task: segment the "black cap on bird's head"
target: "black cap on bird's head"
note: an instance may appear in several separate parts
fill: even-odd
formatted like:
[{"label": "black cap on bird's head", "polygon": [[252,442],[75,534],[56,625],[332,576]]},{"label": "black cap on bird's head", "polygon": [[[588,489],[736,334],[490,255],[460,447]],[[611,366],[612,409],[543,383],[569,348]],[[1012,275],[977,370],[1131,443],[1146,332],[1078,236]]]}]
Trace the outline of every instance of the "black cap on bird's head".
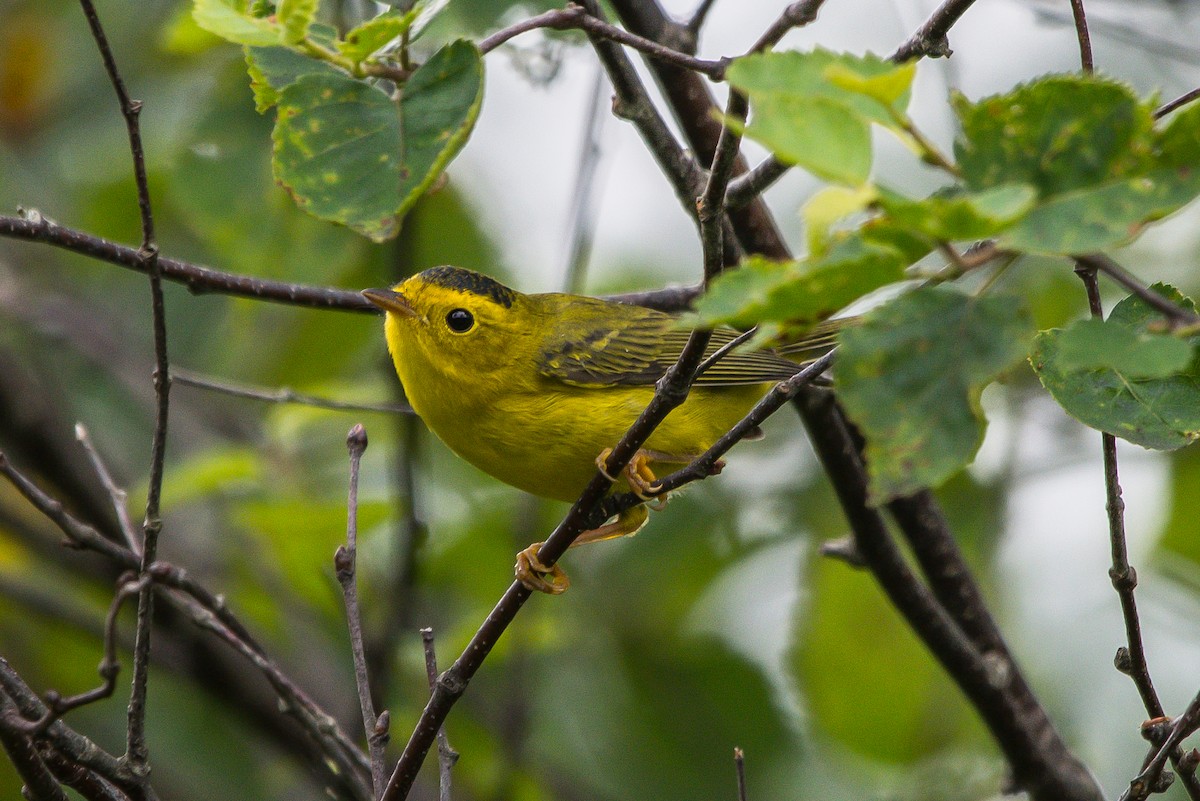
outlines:
[{"label": "black cap on bird's head", "polygon": [[361,294],[370,302],[384,310],[405,316],[418,316],[413,303],[415,296],[425,289],[434,287],[478,296],[506,309],[510,309],[520,294],[490,277],[465,269],[446,265],[428,269],[389,289],[366,289]]}]

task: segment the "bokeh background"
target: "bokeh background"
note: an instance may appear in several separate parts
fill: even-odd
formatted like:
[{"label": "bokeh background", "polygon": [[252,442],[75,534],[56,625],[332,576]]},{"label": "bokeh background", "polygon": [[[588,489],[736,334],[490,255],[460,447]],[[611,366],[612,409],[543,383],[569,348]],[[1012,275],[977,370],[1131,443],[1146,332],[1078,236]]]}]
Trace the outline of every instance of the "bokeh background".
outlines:
[{"label": "bokeh background", "polygon": [[[570,554],[571,592],[529,603],[451,716],[448,733],[462,757],[454,772],[456,799],[734,798],[733,746],[745,749],[751,797],[846,799],[978,799],[999,795],[1004,765],[970,708],[865,576],[816,552],[847,529],[793,415],[786,410],[769,423],[766,440],[738,447],[725,474],[677,497],[638,537]],[[379,246],[298,212],[269,174],[269,120],[254,113],[240,51],[194,29],[181,2],[98,3],[142,118],[159,239],[164,254],[248,275],[358,289],[444,262],[481,270],[528,292],[563,288],[574,243],[583,238],[585,291],[602,293],[695,282],[701,269],[696,233],[630,126],[607,114],[608,91],[580,36],[528,34],[489,56],[483,115],[444,186],[421,202],[396,242]],[[360,571],[374,664],[401,743],[423,705],[426,689],[418,627],[433,626],[444,665],[459,651],[510,580],[514,552],[547,533],[565,507],[528,498],[463,464],[410,418],[259,403],[177,385],[173,391],[161,553],[224,595],[290,674],[356,732],[357,707],[332,552],[345,535],[345,432],[361,420],[372,439],[363,470]],[[1110,582],[1098,435],[1064,416],[1023,368],[983,395],[992,426],[975,465],[938,492],[1015,652],[1066,737],[1114,796],[1140,766],[1142,711],[1132,684],[1111,666],[1124,635]],[[42,246],[0,240],[0,448],[88,519],[111,526],[111,514],[74,438],[74,423],[85,423],[137,511],[144,502],[152,413],[149,295],[143,276]],[[64,224],[134,245],[140,238],[124,125],[77,4],[63,0],[0,0],[0,210],[35,209]],[[275,732],[270,695],[247,668],[200,636],[161,638],[150,690],[150,744],[156,786],[165,798],[324,798]],[[216,378],[364,402],[399,398],[376,317],[202,296],[166,287],[172,365]],[[6,485],[0,487],[0,653],[36,688],[76,692],[95,684],[102,621],[115,577],[100,561],[62,549],[52,528]],[[1200,459],[1194,449],[1166,454],[1121,448],[1130,542],[1151,669],[1168,710],[1179,711],[1200,686]],[[974,6],[951,33],[954,58],[919,67],[913,114],[925,131],[947,148],[954,136],[947,91],[979,97],[1047,72],[1076,70],[1079,58],[1067,2],[992,0]],[[1088,3],[1098,68],[1168,100],[1200,83],[1200,9],[1182,1]],[[890,53],[933,9],[926,0],[829,0],[816,25],[791,34],[781,46]],[[1200,214],[1189,208],[1117,257],[1142,277],[1200,293]],[[1067,264],[1026,260],[1003,279],[1032,295],[1041,329],[1084,313],[1083,293]],[[717,0],[699,55],[741,53],[779,12],[782,2]],[[478,36],[548,5],[453,0],[417,49],[456,35]],[[120,752],[128,661],[116,698],[71,714],[71,725]],[[882,135],[876,177],[891,186],[933,189],[936,176]],[[804,241],[797,210],[819,183],[797,172],[767,194],[792,244]],[[19,780],[0,760],[0,797],[17,797]],[[367,4],[346,2],[329,9],[352,19]],[[229,703],[230,685],[257,703]]]}]

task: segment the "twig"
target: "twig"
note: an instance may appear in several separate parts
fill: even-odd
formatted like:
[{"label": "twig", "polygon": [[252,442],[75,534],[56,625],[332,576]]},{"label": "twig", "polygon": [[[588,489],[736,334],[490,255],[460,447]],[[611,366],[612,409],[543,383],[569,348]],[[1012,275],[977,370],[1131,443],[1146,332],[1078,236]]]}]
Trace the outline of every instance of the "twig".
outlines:
[{"label": "twig", "polygon": [[721,346],[705,359],[698,367],[696,373],[697,378],[702,375],[714,366],[730,352],[734,349],[748,341],[757,333],[758,328],[755,326],[740,334],[725,344]]},{"label": "twig", "polygon": [[921,26],[889,58],[894,61],[902,62],[921,57],[949,57],[952,53],[947,35],[949,30],[976,0],[945,0]]},{"label": "twig", "polygon": [[1183,739],[1200,729],[1200,694],[1196,694],[1182,715],[1172,721],[1166,737],[1163,738],[1144,768],[1131,782],[1128,788],[1123,792],[1117,801],[1143,801],[1149,794],[1164,791],[1170,782],[1164,770],[1168,758],[1178,751],[1179,746]]},{"label": "twig", "polygon": [[[144,576],[156,558],[158,538],[161,530],[160,505],[169,408],[169,367],[166,338],[165,312],[162,289],[162,271],[159,263],[139,119],[142,103],[129,95],[93,4],[90,0],[80,0],[84,14],[119,102],[126,125],[133,165],[142,232],[142,242],[138,252],[139,266],[149,275],[155,356],[154,385],[157,399],[140,561],[140,574]],[[145,739],[145,714],[154,592],[148,582],[139,591],[131,694],[128,709],[126,756],[135,775],[148,775],[148,751]]]},{"label": "twig", "polygon": [[747,796],[745,776],[744,753],[740,747],[734,747],[734,757],[737,780],[738,801],[747,801]]},{"label": "twig", "polygon": [[724,201],[730,175],[738,155],[741,141],[738,124],[744,123],[748,112],[748,101],[746,95],[735,89],[730,89],[725,115],[726,122],[723,126],[709,171],[708,180],[703,192],[696,202],[703,256],[703,278],[706,286],[727,268],[736,265],[725,261],[724,231],[727,220],[725,213]]},{"label": "twig", "polygon": [[106,465],[91,439],[88,431],[82,423],[77,423],[75,428],[76,437],[83,447],[99,479],[109,495],[127,546],[135,554],[140,554],[140,545],[137,540],[137,531],[129,515],[125,490],[117,485]]},{"label": "twig", "polygon": [[774,47],[791,29],[809,24],[815,20],[824,0],[800,0],[787,6],[778,18],[771,24],[750,49],[751,53],[762,52]]},{"label": "twig", "polygon": [[[1125,505],[1119,480],[1115,435],[1106,432],[1101,432],[1108,523],[1112,565],[1108,574],[1119,599],[1126,633],[1127,646],[1118,650],[1115,662],[1117,669],[1132,679],[1150,719],[1162,718],[1165,713],[1150,674],[1135,597],[1138,574],[1129,562],[1124,517]],[[1093,319],[1104,319],[1095,266],[1079,263],[1075,270],[1084,285]],[[1200,798],[1200,783],[1193,769],[1187,770],[1179,766],[1184,755],[1181,749],[1175,748],[1168,754],[1177,768],[1190,798]]]},{"label": "twig", "polygon": [[[159,256],[158,263],[163,279],[184,285],[193,294],[217,293],[305,307],[375,313],[379,311],[355,291],[261,279],[221,271],[188,262]],[[115,243],[78,230],[61,226],[35,210],[25,210],[17,217],[0,215],[0,236],[44,243],[139,272],[149,273],[138,249]]]},{"label": "twig", "polygon": [[[222,294],[300,307],[377,314],[379,310],[363,298],[358,291],[261,279],[222,271],[189,262],[160,256],[158,260],[164,279],[185,286],[193,295]],[[20,217],[0,215],[0,237],[39,242],[143,273],[145,269],[139,260],[138,249],[119,244],[58,224],[34,210],[25,210]],[[609,299],[670,311],[685,308],[699,293],[699,288],[668,288],[663,290],[613,295]],[[699,181],[699,171],[692,162],[689,172]],[[688,157],[680,148],[676,156],[685,161]]]},{"label": "twig", "polygon": [[131,801],[130,796],[98,773],[82,765],[72,761],[55,750],[45,749],[40,753],[46,765],[61,783],[73,789],[87,801]]},{"label": "twig", "polygon": [[612,25],[588,12],[582,5],[568,3],[564,9],[550,11],[522,21],[489,36],[479,43],[480,52],[486,54],[515,36],[539,28],[548,28],[558,30],[581,29],[593,37],[600,37],[630,47],[656,59],[671,63],[682,68],[699,72],[715,80],[721,80],[729,63],[729,59],[709,60],[701,59],[665,46]]},{"label": "twig", "polygon": [[715,0],[702,0],[700,2],[685,25],[694,40],[698,39],[700,31],[704,24],[709,13],[715,4]]},{"label": "twig", "polygon": [[1104,274],[1142,300],[1147,304],[1164,315],[1173,326],[1191,326],[1200,325],[1200,316],[1184,308],[1155,292],[1109,257],[1103,253],[1074,254],[1072,258],[1076,263]]},{"label": "twig", "polygon": [[781,162],[776,156],[772,155],[765,158],[760,164],[731,181],[725,200],[726,207],[730,210],[740,209],[771,186],[789,170],[792,166]]},{"label": "twig", "polygon": [[[437,737],[439,760],[439,801],[450,801],[452,784],[451,772],[460,755],[450,744],[444,726],[438,729]],[[435,692],[438,674],[434,634],[432,627],[425,627],[420,630],[424,650],[426,671],[430,692]]]},{"label": "twig", "polygon": [[1157,108],[1153,113],[1154,119],[1160,119],[1175,110],[1194,101],[1200,97],[1200,87],[1187,92]]},{"label": "twig", "polygon": [[357,690],[363,722],[364,736],[368,742],[374,797],[378,797],[382,790],[385,778],[384,749],[386,742],[386,729],[379,733],[379,719],[374,710],[363,642],[361,613],[358,600],[356,580],[358,481],[361,458],[369,443],[366,432],[362,424],[356,424],[349,432],[347,438],[350,462],[350,471],[347,507],[347,544],[338,546],[334,556],[335,572],[343,594]]},{"label": "twig", "polygon": [[375,412],[414,415],[411,406],[399,404],[361,404],[330,399],[299,392],[289,387],[269,389],[219,380],[207,377],[191,371],[173,367],[170,372],[172,383],[207,390],[232,396],[274,403],[291,403],[338,411]]},{"label": "twig", "polygon": [[1079,45],[1082,71],[1090,76],[1094,71],[1094,65],[1092,48],[1083,4],[1083,0],[1070,0],[1074,24]]},{"label": "twig", "polygon": [[4,695],[0,693],[0,744],[7,753],[11,762],[24,784],[22,795],[29,801],[68,801],[66,794],[43,761],[29,735],[23,731],[11,701]]}]

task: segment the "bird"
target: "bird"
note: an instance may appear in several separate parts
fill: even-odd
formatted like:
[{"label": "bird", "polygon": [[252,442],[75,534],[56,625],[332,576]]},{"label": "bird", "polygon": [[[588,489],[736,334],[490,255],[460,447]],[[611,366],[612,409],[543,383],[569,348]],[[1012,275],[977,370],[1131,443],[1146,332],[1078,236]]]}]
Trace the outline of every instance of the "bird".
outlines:
[{"label": "bird", "polygon": [[[524,294],[476,271],[441,265],[421,272],[389,288],[362,290],[362,296],[385,312],[385,339],[396,372],[412,408],[434,434],[458,456],[501,481],[535,495],[570,502],[578,497],[614,446],[654,396],[655,384],[677,360],[691,332],[679,315],[599,298],[563,293]],[[665,418],[620,476],[612,477],[614,493],[628,488],[647,501],[656,498],[656,473],[681,468],[701,454],[741,419],[774,383],[791,377],[803,367],[795,353],[812,353],[831,346],[839,324],[830,320],[787,348],[746,351],[732,349],[696,378],[688,398]],[[558,595],[570,585],[560,566],[545,567],[537,558],[538,542],[518,554],[516,576],[529,589]],[[576,539],[575,545],[634,534],[649,518],[645,505],[637,505]],[[741,334],[730,327],[714,329],[706,357]]]}]

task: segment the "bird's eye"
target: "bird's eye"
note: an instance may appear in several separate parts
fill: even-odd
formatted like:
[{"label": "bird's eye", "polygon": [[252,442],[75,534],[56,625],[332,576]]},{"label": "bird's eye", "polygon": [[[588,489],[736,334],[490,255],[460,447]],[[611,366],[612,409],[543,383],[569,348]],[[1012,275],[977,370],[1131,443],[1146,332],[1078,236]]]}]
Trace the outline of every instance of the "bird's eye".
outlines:
[{"label": "bird's eye", "polygon": [[474,317],[467,309],[457,308],[449,312],[446,317],[446,322],[451,331],[458,333],[466,333],[474,327],[475,323]]}]

